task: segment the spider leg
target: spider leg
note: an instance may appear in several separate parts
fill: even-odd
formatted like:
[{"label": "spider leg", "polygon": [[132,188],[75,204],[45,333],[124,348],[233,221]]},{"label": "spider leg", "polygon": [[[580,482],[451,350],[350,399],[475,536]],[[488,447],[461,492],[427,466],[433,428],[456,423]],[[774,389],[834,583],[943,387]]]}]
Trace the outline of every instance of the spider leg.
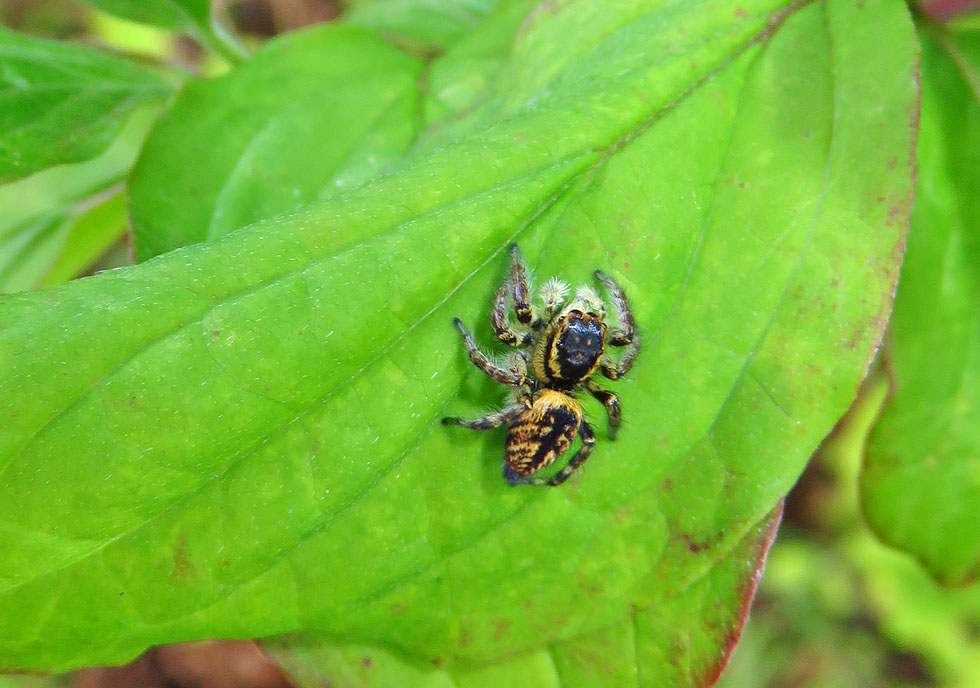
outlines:
[{"label": "spider leg", "polygon": [[500,341],[513,346],[527,346],[534,340],[530,333],[521,333],[513,329],[508,321],[507,302],[508,283],[504,282],[497,291],[494,301],[494,305],[491,315],[491,323],[495,334]]},{"label": "spider leg", "polygon": [[526,275],[526,270],[516,243],[511,246],[511,257],[512,261],[509,280],[512,290],[515,314],[519,322],[526,325],[532,324],[533,315],[529,300],[529,292]]},{"label": "spider leg", "polygon": [[518,387],[525,384],[526,377],[524,373],[499,366],[493,363],[478,347],[472,335],[459,318],[454,318],[454,324],[461,332],[471,362],[483,372],[499,383]]},{"label": "spider leg", "polygon": [[594,276],[604,285],[611,295],[619,326],[610,330],[608,343],[613,346],[624,346],[632,344],[636,338],[635,329],[635,323],[626,297],[620,286],[611,278],[600,270],[596,270]]},{"label": "spider leg", "polygon": [[527,370],[528,356],[526,352],[522,351],[512,351],[508,357],[507,364],[509,369],[523,376],[523,382],[518,385],[514,393],[517,400],[530,406],[532,401],[533,393],[532,381],[527,376]]},{"label": "spider leg", "polygon": [[566,480],[588,459],[592,452],[596,442],[595,436],[591,428],[583,417],[580,423],[579,432],[584,444],[578,451],[560,471],[545,481],[547,485],[556,486],[562,484]]},{"label": "spider leg", "polygon": [[506,409],[473,419],[466,419],[458,417],[445,417],[441,420],[443,425],[457,425],[476,430],[486,430],[495,428],[506,424],[510,424],[529,408],[529,402],[522,401],[517,404]]},{"label": "spider leg", "polygon": [[626,374],[632,367],[640,350],[640,342],[635,326],[635,322],[625,295],[620,286],[611,278],[600,270],[596,270],[594,275],[607,289],[610,293],[619,323],[618,328],[611,328],[608,336],[607,343],[612,346],[627,347],[617,365],[609,354],[604,354],[600,362],[600,372],[610,379],[615,380]]},{"label": "spider leg", "polygon": [[621,406],[618,396],[614,393],[605,389],[600,385],[589,378],[584,384],[587,391],[605,406],[609,420],[609,439],[614,440],[621,423]]},{"label": "spider leg", "polygon": [[617,365],[608,354],[604,354],[600,360],[599,370],[603,375],[612,380],[617,380],[627,373],[632,367],[639,351],[639,343],[638,338],[634,338],[633,342],[628,347]]}]

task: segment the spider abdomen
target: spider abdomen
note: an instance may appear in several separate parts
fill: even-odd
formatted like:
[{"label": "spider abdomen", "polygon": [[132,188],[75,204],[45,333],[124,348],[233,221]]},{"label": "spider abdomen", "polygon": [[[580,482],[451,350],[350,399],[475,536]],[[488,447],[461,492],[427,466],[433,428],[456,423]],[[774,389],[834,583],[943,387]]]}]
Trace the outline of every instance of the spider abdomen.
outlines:
[{"label": "spider abdomen", "polygon": [[556,390],[544,389],[537,395],[528,409],[522,413],[511,425],[506,439],[504,476],[512,485],[521,482],[523,478],[551,464],[569,448],[575,439],[582,417],[582,406],[573,398]]}]

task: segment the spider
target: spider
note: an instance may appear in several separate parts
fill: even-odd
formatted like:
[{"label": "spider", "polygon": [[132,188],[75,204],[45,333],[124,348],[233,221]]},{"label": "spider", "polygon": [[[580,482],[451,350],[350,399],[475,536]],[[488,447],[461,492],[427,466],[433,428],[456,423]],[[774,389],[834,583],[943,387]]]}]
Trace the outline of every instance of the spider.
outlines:
[{"label": "spider", "polygon": [[[495,363],[479,349],[472,335],[459,318],[453,319],[462,336],[471,362],[495,381],[513,387],[514,403],[503,410],[474,419],[447,417],[441,422],[483,431],[504,425],[508,427],[503,475],[509,484],[560,485],[592,454],[596,439],[574,394],[583,388],[604,405],[609,418],[609,440],[614,440],[622,419],[619,398],[590,378],[597,371],[613,381],[630,371],[640,349],[633,318],[624,292],[610,277],[597,269],[593,275],[609,291],[619,325],[612,328],[605,321],[605,303],[590,286],[581,286],[568,304],[560,309],[569,287],[559,279],[551,279],[540,289],[542,307],[531,306],[525,268],[517,244],[511,246],[511,265],[509,277],[496,292],[490,323],[499,341],[524,349],[512,352],[505,365]],[[546,480],[532,475],[556,461],[572,444],[578,433],[584,444],[561,470]],[[516,319],[525,327],[513,328],[508,319],[508,295],[512,298]],[[604,350],[606,345],[626,348],[618,363]]]}]

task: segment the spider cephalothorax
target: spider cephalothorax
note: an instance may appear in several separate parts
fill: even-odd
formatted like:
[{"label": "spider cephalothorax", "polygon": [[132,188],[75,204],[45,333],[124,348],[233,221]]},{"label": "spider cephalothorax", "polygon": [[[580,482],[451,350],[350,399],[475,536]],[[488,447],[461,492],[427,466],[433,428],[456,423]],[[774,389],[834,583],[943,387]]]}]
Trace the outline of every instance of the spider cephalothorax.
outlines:
[{"label": "spider cephalothorax", "polygon": [[[508,425],[503,472],[509,484],[561,484],[588,458],[595,444],[595,437],[584,417],[582,406],[572,395],[582,387],[605,405],[609,418],[609,436],[614,439],[622,416],[618,397],[590,378],[597,371],[615,381],[632,367],[640,349],[633,318],[623,291],[611,278],[598,270],[593,274],[610,292],[618,322],[613,328],[606,324],[604,302],[591,287],[580,287],[569,304],[560,308],[568,293],[567,285],[556,279],[549,280],[540,290],[541,306],[532,306],[524,267],[517,245],[512,245],[510,278],[497,290],[491,321],[496,336],[503,342],[520,348],[509,357],[506,365],[497,365],[478,348],[471,334],[457,317],[454,322],[462,334],[471,362],[495,380],[514,388],[515,402],[504,410],[475,419],[444,418],[442,422],[482,430]],[[547,480],[532,477],[534,473],[551,464],[570,447],[577,435],[581,435],[584,444],[563,469]],[[627,348],[617,364],[604,350],[607,345]],[[512,297],[515,316],[522,326],[516,329],[510,325],[508,315],[508,296]]]}]

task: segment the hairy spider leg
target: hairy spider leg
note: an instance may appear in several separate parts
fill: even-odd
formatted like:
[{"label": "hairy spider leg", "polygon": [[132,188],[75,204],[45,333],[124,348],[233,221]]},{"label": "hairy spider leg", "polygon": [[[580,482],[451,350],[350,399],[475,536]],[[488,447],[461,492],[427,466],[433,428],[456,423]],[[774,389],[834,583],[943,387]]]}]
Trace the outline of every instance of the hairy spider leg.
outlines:
[{"label": "hairy spider leg", "polygon": [[635,329],[635,322],[626,297],[620,286],[611,278],[600,270],[596,270],[594,275],[610,292],[620,327],[610,330],[607,342],[610,346],[627,347],[617,365],[609,354],[604,354],[600,363],[600,372],[609,379],[616,380],[626,374],[632,367],[640,350],[640,341]]},{"label": "hairy spider leg", "polygon": [[492,362],[478,347],[472,335],[459,318],[454,318],[453,322],[462,334],[470,361],[483,372],[499,383],[519,387],[525,384],[526,378],[525,373],[502,367]]},{"label": "hairy spider leg", "polygon": [[507,362],[509,369],[523,376],[524,381],[518,385],[514,393],[516,398],[530,407],[534,391],[533,380],[527,377],[528,354],[524,351],[517,350],[512,352],[508,355]]},{"label": "hairy spider leg", "polygon": [[614,393],[605,389],[593,380],[587,379],[584,384],[587,391],[604,405],[606,409],[609,421],[609,428],[608,435],[610,440],[615,440],[616,435],[621,423],[621,406],[618,396]]},{"label": "hairy spider leg", "polygon": [[600,270],[595,270],[594,275],[608,290],[612,299],[619,327],[610,329],[607,343],[613,346],[625,346],[633,342],[635,338],[635,322],[625,294],[620,286],[611,278]]},{"label": "hairy spider leg", "polygon": [[515,314],[519,322],[525,325],[531,325],[533,318],[532,308],[529,302],[529,292],[526,275],[526,270],[516,243],[511,246],[511,257],[512,261],[509,280],[512,290]]},{"label": "hairy spider leg", "polygon": [[509,321],[507,304],[508,288],[508,281],[505,281],[498,290],[495,297],[493,309],[491,313],[491,322],[494,333],[501,342],[513,346],[527,346],[533,341],[533,336],[530,332],[520,333],[512,328]]},{"label": "hairy spider leg", "polygon": [[506,409],[473,419],[466,419],[459,417],[444,417],[442,421],[443,425],[457,425],[476,430],[487,430],[510,424],[520,417],[530,406],[529,402],[523,400],[517,404]]},{"label": "hairy spider leg", "polygon": [[634,338],[633,342],[630,344],[617,364],[609,354],[604,354],[600,360],[599,370],[603,375],[612,380],[617,380],[627,373],[632,368],[639,350],[638,338]]}]

